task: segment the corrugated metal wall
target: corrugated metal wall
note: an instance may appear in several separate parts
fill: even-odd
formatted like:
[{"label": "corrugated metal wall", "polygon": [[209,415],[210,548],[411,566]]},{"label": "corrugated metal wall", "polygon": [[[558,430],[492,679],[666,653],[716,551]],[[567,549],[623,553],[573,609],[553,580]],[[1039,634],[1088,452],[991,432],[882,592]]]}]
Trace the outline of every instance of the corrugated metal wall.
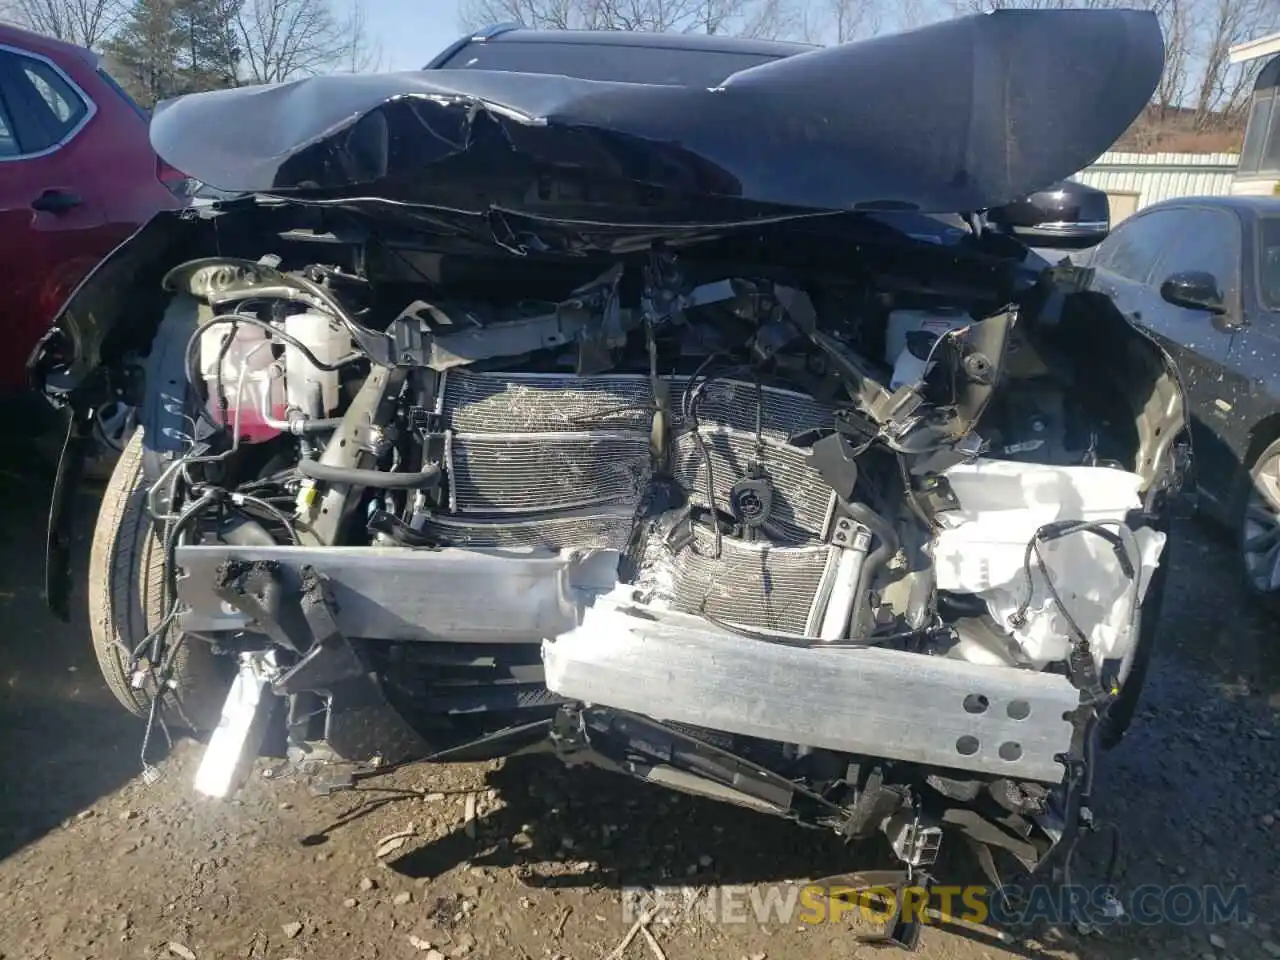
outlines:
[{"label": "corrugated metal wall", "polygon": [[[1107,192],[1115,197],[1111,206],[1134,206],[1138,209],[1169,198],[1229,194],[1239,155],[1227,153],[1204,154],[1107,152],[1101,155],[1096,162],[1071,178]],[[1115,201],[1127,195],[1134,197],[1126,204],[1119,204]]]}]

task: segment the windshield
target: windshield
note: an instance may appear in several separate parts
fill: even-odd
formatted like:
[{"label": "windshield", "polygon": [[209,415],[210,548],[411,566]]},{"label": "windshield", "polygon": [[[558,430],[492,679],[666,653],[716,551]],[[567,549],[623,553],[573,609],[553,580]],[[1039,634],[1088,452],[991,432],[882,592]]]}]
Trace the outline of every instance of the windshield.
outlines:
[{"label": "windshield", "polygon": [[735,73],[779,58],[770,54],[645,46],[564,42],[529,42],[511,40],[468,44],[441,65],[440,69],[468,69],[560,75],[587,80],[699,87],[714,87]]},{"label": "windshield", "polygon": [[1269,309],[1280,310],[1280,216],[1260,219],[1259,248],[1259,295],[1264,305]]}]

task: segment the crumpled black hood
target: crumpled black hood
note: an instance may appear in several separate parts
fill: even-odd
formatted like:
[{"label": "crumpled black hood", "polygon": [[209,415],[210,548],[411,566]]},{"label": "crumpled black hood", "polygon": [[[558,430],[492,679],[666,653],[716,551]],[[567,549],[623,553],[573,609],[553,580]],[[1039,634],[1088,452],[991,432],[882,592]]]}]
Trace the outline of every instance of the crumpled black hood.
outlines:
[{"label": "crumpled black hood", "polygon": [[821,210],[907,207],[927,212],[973,211],[1007,203],[1083,168],[1116,140],[1149,100],[1163,68],[1163,40],[1154,14],[1125,10],[1004,11],[947,21],[917,30],[809,52],[738,72],[714,89],[588,81],[555,76],[464,70],[319,77],[278,85],[196,94],[159,105],[150,134],[159,155],[189,175],[222,189],[439,203],[442,189],[461,207],[478,211],[493,202],[546,213],[549,201],[528,186],[547,177],[671,198],[713,198]]}]

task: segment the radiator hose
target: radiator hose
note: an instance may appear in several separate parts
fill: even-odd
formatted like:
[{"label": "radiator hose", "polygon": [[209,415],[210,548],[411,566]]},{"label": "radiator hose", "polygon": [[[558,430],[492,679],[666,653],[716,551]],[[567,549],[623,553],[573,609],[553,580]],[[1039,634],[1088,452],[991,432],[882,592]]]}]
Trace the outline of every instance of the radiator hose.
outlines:
[{"label": "radiator hose", "polygon": [[408,473],[335,466],[304,459],[297,464],[297,471],[304,477],[325,482],[383,489],[425,489],[437,486],[441,478],[441,470],[438,464],[429,465],[420,472]]},{"label": "radiator hose", "polygon": [[856,639],[866,638],[871,630],[869,599],[871,584],[879,570],[900,547],[900,541],[894,528],[882,517],[864,503],[841,500],[841,506],[853,520],[870,530],[879,544],[867,557],[863,565],[854,604],[850,636]]}]

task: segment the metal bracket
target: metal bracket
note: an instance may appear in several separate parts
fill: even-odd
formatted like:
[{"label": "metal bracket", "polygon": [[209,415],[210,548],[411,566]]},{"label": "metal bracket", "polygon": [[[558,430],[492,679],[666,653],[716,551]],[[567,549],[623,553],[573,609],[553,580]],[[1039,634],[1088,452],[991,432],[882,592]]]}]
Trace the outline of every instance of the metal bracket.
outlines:
[{"label": "metal bracket", "polygon": [[295,653],[301,653],[300,647],[286,631],[280,621],[283,587],[280,575],[280,565],[274,561],[248,562],[232,559],[220,564],[215,575],[213,590],[217,597],[249,618],[252,627],[264,633],[276,643]]},{"label": "metal bracket", "polygon": [[912,952],[918,949],[922,924],[919,916],[925,905],[920,903],[910,919],[906,919],[904,913],[904,890],[909,887],[924,890],[926,896],[932,884],[932,878],[926,874],[907,871],[864,871],[833,876],[816,881],[816,885],[826,889],[830,900],[830,890],[837,887],[848,892],[860,892],[878,889],[887,889],[893,893],[893,910],[882,932],[857,935],[857,942],[880,946],[897,946]]}]

